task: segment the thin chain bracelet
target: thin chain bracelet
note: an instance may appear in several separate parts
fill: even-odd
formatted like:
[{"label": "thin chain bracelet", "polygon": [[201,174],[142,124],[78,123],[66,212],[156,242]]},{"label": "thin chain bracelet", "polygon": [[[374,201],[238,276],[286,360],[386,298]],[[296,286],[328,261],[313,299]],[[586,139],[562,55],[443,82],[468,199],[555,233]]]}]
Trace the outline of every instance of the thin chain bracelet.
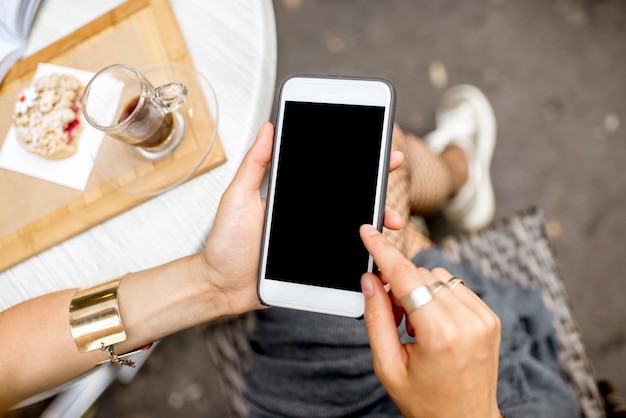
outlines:
[{"label": "thin chain bracelet", "polygon": [[117,355],[114,351],[114,345],[105,346],[103,342],[100,349],[103,351],[108,351],[110,358],[106,360],[99,362],[98,365],[102,364],[107,363],[115,364],[123,366],[136,367],[135,362],[129,359],[123,359],[123,358],[142,351],[149,349],[154,343],[150,343],[137,349],[121,355]]}]

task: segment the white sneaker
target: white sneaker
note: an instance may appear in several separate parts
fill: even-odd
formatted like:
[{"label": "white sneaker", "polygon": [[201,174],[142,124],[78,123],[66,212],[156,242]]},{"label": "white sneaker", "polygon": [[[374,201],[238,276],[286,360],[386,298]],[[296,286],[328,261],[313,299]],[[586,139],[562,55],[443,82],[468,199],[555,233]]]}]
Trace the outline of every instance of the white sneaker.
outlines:
[{"label": "white sneaker", "polygon": [[496,140],[496,125],[495,116],[489,101],[479,89],[470,85],[458,85],[445,92],[440,102],[436,116],[437,129],[423,137],[430,149],[439,155],[448,145],[456,145],[466,152],[468,160],[468,180],[443,210],[445,218],[454,225],[465,230],[477,230],[489,224],[493,219],[495,211],[495,199],[490,174],[490,166]]}]

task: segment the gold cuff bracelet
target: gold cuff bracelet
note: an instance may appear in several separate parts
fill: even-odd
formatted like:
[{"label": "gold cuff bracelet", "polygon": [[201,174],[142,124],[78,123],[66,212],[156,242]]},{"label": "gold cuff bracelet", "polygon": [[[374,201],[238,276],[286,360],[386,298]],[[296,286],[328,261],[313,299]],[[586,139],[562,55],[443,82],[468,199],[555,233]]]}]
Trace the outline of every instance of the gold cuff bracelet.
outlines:
[{"label": "gold cuff bracelet", "polygon": [[82,352],[86,352],[107,347],[126,340],[126,334],[119,312],[117,294],[121,279],[116,279],[109,282],[93,287],[78,290],[72,298],[69,312],[70,330],[77,347]]}]

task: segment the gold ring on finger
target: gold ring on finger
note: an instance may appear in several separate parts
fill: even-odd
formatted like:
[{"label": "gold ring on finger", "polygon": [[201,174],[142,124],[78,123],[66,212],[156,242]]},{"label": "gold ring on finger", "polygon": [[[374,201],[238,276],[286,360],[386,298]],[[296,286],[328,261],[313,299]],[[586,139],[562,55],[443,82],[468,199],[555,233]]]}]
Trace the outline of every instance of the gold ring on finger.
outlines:
[{"label": "gold ring on finger", "polygon": [[455,276],[454,276],[446,282],[446,285],[451,291],[455,289],[459,284],[463,284],[464,286],[464,281],[461,279]]},{"label": "gold ring on finger", "polygon": [[445,287],[445,283],[444,283],[440,281],[436,281],[428,286],[430,291],[433,296],[438,292],[444,287]]}]

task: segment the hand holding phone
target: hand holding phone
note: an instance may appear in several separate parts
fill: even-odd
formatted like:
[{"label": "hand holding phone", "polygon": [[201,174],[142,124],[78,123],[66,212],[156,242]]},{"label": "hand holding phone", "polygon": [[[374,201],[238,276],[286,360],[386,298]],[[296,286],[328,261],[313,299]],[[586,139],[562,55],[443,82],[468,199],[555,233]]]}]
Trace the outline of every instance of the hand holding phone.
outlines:
[{"label": "hand holding phone", "polygon": [[367,222],[382,230],[395,104],[395,90],[386,80],[354,77],[308,76],[291,76],[282,82],[277,110],[275,138],[269,181],[266,215],[260,262],[258,291],[261,302],[269,305],[351,317],[362,317],[364,304],[360,286],[361,274],[376,269],[359,236],[359,227]]}]

